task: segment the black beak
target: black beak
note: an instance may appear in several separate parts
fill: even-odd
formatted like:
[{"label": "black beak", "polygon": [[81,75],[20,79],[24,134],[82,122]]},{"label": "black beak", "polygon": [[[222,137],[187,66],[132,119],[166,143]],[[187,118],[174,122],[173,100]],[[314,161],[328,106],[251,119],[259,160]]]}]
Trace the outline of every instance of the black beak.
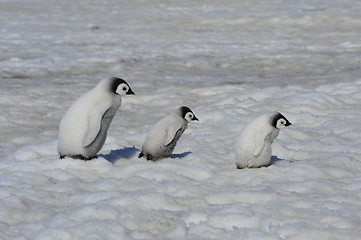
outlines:
[{"label": "black beak", "polygon": [[130,87],[126,94],[127,95],[135,95],[135,94]]},{"label": "black beak", "polygon": [[192,121],[199,121],[199,119],[194,115],[192,119]]},{"label": "black beak", "polygon": [[288,121],[285,125],[285,126],[289,126],[293,124],[289,122]]}]

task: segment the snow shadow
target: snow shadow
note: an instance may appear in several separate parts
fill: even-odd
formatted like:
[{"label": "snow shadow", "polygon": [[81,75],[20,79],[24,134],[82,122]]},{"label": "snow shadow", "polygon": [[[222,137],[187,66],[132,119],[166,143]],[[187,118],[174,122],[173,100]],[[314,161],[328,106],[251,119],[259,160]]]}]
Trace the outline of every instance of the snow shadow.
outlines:
[{"label": "snow shadow", "polygon": [[132,147],[124,147],[123,149],[111,150],[109,154],[99,154],[100,157],[102,157],[112,163],[114,163],[118,160],[122,158],[129,159],[133,157],[135,154],[141,150],[139,149],[134,146]]},{"label": "snow shadow", "polygon": [[183,158],[187,156],[193,152],[188,151],[188,152],[181,153],[177,154],[171,154],[171,158]]},{"label": "snow shadow", "polygon": [[276,156],[271,156],[271,160],[269,166],[273,165],[280,161],[283,161],[285,159],[281,159]]},{"label": "snow shadow", "polygon": [[295,161],[295,159],[283,159],[279,158],[276,156],[272,156],[271,159],[270,166],[275,164],[279,162],[290,163],[296,162]]}]

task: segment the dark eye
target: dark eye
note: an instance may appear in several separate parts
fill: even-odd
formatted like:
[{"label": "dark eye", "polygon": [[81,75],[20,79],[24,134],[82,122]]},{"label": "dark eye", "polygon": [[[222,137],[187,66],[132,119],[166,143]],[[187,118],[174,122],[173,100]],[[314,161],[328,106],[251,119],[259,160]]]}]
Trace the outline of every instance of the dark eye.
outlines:
[{"label": "dark eye", "polygon": [[123,87],[123,91],[127,91],[127,88],[125,87]]}]

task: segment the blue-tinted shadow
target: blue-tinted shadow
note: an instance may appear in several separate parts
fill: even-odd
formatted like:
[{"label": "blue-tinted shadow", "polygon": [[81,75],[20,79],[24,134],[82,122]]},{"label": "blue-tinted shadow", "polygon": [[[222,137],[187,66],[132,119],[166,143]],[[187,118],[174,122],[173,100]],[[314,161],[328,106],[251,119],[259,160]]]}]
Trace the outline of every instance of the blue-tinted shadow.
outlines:
[{"label": "blue-tinted shadow", "polygon": [[287,162],[291,163],[296,161],[293,159],[289,160],[283,159],[281,159],[276,156],[272,156],[271,159],[270,165],[273,165],[277,163],[278,162],[285,161],[283,162]]},{"label": "blue-tinted shadow", "polygon": [[99,154],[99,157],[102,157],[112,163],[113,163],[120,159],[130,159],[140,151],[140,149],[139,149],[134,146],[132,147],[126,147],[122,149],[112,150],[111,150],[109,154]]},{"label": "blue-tinted shadow", "polygon": [[183,158],[187,156],[193,152],[188,151],[190,152],[186,152],[177,154],[173,154],[172,153],[171,158]]},{"label": "blue-tinted shadow", "polygon": [[271,158],[270,165],[268,166],[273,165],[278,162],[281,161],[282,161],[285,159],[281,159],[276,156],[271,156]]}]

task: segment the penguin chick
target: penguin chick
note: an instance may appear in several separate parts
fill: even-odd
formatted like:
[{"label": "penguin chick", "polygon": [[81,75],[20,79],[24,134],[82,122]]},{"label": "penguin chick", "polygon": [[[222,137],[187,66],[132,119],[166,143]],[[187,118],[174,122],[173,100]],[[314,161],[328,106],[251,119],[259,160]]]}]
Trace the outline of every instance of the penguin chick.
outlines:
[{"label": "penguin chick", "polygon": [[142,150],[138,157],[140,158],[145,156],[147,160],[151,160],[155,161],[161,158],[170,157],[179,139],[187,127],[188,123],[191,121],[200,121],[191,110],[187,106],[182,106],[171,114],[160,120],[150,132],[147,136],[143,145]]},{"label": "penguin chick", "polygon": [[266,114],[261,116],[255,119],[246,125],[241,132],[240,136],[236,144],[236,162],[237,168],[241,169],[246,167],[250,168],[266,166],[270,165],[272,151],[272,147],[271,145],[274,139],[278,136],[280,129],[284,128],[292,124],[279,112],[274,112],[276,113]]},{"label": "penguin chick", "polygon": [[107,137],[107,131],[114,117],[122,102],[122,96],[127,95],[134,95],[134,93],[126,81],[120,78],[113,77],[113,78],[102,80],[91,90],[83,95],[72,104],[61,120],[59,128],[58,144],[57,148],[61,159],[66,156],[79,159],[88,160],[96,158],[96,154],[100,151]]}]

